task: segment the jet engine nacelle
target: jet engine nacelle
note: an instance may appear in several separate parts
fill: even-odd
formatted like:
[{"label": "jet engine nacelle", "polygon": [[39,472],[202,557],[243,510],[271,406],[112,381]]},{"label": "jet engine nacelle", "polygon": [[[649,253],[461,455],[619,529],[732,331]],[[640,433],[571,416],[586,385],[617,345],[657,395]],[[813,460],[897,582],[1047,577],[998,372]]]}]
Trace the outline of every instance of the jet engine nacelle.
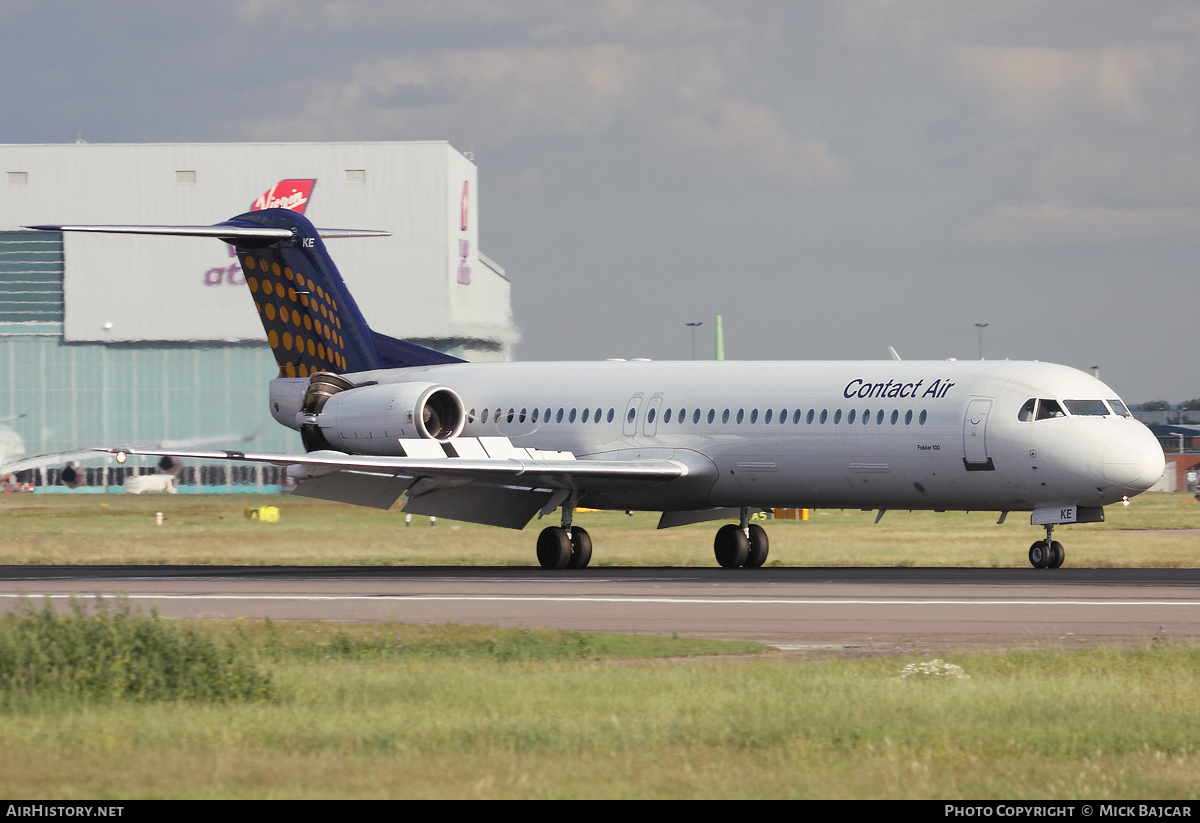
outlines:
[{"label": "jet engine nacelle", "polygon": [[421,438],[445,441],[460,435],[466,423],[463,403],[457,393],[447,387],[428,383],[400,383],[366,386],[343,390],[327,398],[316,415],[300,414],[302,434],[313,423],[327,446],[314,442],[310,445],[358,454],[396,454],[396,440]]},{"label": "jet engine nacelle", "polygon": [[69,463],[60,470],[59,477],[62,484],[71,489],[76,489],[84,483],[86,479],[86,475],[84,470],[73,463]]}]

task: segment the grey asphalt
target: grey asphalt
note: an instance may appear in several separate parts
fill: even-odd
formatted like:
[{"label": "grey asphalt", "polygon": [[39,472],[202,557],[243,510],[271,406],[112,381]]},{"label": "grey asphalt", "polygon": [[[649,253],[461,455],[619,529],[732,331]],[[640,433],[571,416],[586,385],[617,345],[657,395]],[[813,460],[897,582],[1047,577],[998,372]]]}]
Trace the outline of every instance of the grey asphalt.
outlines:
[{"label": "grey asphalt", "polygon": [[716,568],[598,568],[572,572],[546,572],[533,568],[393,567],[35,566],[0,566],[0,610],[7,610],[24,598],[50,597],[60,607],[72,596],[85,599],[122,594],[134,605],[170,617],[257,617],[354,621],[455,622],[600,631],[625,631],[764,639],[786,648],[818,648],[824,643],[874,642],[866,638],[934,637],[974,643],[1100,638],[1200,637],[1200,569],[1062,569],[1058,570],[946,568],[770,568],[755,570],[723,570]]}]

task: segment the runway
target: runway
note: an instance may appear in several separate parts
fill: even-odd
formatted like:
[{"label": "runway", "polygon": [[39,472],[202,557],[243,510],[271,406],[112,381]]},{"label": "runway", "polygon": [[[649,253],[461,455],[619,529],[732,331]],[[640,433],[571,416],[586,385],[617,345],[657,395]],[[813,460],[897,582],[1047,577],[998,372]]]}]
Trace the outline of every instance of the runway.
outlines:
[{"label": "runway", "polygon": [[348,567],[0,566],[0,609],[7,611],[24,598],[50,597],[60,607],[71,598],[125,595],[132,605],[170,617],[259,617],[355,621],[452,622],[616,632],[677,633],[698,636],[762,639],[785,648],[937,637],[941,643],[970,643],[1200,636],[1200,569],[1067,569],[1053,570],[934,568],[769,568],[756,570],[620,568],[599,568],[573,572],[545,572],[531,568],[397,567]]}]

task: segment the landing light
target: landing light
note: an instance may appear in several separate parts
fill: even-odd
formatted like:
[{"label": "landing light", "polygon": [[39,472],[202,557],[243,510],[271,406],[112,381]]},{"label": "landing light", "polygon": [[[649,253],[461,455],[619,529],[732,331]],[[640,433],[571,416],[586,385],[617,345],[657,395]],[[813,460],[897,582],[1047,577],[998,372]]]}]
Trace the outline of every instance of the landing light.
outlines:
[{"label": "landing light", "polygon": [[116,454],[116,460],[119,464],[123,464],[126,462],[128,455],[123,451],[118,451]]},{"label": "landing light", "polygon": [[1125,506],[1131,505],[1128,496],[1123,496],[1122,499],[1122,505]]}]

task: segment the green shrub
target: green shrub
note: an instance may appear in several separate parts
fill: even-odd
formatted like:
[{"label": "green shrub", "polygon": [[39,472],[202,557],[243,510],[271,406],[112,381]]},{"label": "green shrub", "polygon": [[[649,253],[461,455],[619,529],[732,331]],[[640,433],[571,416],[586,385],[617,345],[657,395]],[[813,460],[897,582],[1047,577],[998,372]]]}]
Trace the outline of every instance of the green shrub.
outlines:
[{"label": "green shrub", "polygon": [[27,600],[14,613],[0,618],[0,708],[11,709],[44,701],[64,700],[74,702],[125,700],[139,702],[167,700],[262,701],[276,697],[269,676],[256,670],[249,650],[228,639],[220,640],[211,632],[150,616],[132,613],[124,600],[111,610],[97,597],[96,612],[89,616],[80,602],[72,599],[70,615],[58,616],[48,601],[40,612]]}]

